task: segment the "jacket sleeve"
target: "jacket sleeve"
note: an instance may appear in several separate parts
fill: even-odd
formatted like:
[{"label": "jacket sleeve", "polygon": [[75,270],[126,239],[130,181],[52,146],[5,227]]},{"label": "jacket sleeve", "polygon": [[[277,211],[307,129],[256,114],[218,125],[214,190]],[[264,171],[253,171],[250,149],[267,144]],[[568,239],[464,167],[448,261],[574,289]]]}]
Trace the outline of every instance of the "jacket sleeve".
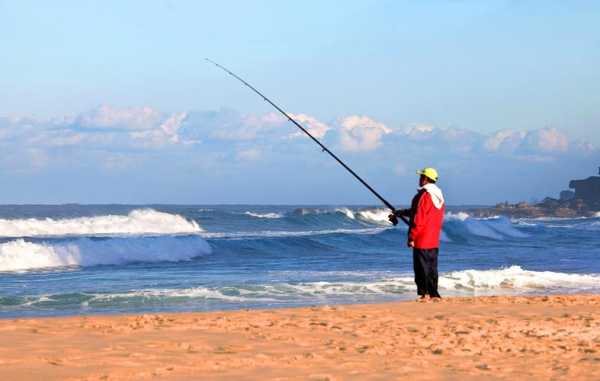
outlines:
[{"label": "jacket sleeve", "polygon": [[420,199],[417,208],[416,212],[413,219],[413,224],[411,227],[409,234],[409,240],[414,241],[421,235],[426,228],[426,224],[428,219],[428,216],[431,210],[434,206],[431,197],[429,193],[425,192]]},{"label": "jacket sleeve", "polygon": [[405,217],[410,218],[411,216],[411,210],[409,209],[399,209],[395,211],[394,214],[397,217]]}]

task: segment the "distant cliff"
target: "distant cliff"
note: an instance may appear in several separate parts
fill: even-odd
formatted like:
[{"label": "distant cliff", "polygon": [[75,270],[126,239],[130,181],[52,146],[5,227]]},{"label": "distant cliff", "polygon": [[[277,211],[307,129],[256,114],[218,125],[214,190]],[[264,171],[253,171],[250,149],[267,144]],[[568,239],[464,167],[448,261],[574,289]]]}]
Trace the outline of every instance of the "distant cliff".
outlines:
[{"label": "distant cliff", "polygon": [[[574,193],[574,198],[579,199],[585,202],[586,204],[600,206],[600,176],[593,176],[583,180],[572,180],[569,185],[570,188],[575,190]],[[600,167],[599,169],[599,175],[600,173]]]},{"label": "distant cliff", "polygon": [[547,197],[540,203],[534,204],[530,204],[523,202],[515,204],[501,203],[492,208],[479,208],[468,211],[475,216],[484,217],[496,215],[505,215],[513,217],[563,217],[567,218],[572,217],[587,217],[596,216],[600,210],[600,176],[592,176],[583,180],[572,180],[569,184],[569,188],[575,191],[562,191],[559,199]]}]

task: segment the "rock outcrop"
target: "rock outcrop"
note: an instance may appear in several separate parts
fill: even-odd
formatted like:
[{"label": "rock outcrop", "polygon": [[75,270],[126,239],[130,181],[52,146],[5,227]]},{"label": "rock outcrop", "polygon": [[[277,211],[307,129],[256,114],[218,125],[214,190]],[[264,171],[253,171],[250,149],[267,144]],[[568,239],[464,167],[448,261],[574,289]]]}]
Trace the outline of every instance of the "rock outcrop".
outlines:
[{"label": "rock outcrop", "polygon": [[547,197],[542,202],[534,204],[529,204],[525,202],[511,204],[507,202],[498,204],[492,208],[479,208],[469,210],[469,213],[477,217],[487,217],[497,215],[502,215],[519,218],[556,217],[568,218],[579,217],[590,217],[597,216],[600,209],[600,176],[592,176],[583,180],[572,180],[568,186],[575,191],[562,191],[559,199]]}]

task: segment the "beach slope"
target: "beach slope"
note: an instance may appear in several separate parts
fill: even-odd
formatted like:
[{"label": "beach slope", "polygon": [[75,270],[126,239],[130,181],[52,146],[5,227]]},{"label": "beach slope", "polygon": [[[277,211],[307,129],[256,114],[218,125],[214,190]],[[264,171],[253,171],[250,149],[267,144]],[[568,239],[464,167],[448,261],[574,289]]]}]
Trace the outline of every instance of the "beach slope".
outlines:
[{"label": "beach slope", "polygon": [[218,380],[332,380],[455,379],[468,380],[563,379],[600,380],[600,295],[572,295],[567,296],[448,298],[439,303],[399,302],[393,303],[224,312],[0,320],[0,380],[186,380],[195,379]]}]

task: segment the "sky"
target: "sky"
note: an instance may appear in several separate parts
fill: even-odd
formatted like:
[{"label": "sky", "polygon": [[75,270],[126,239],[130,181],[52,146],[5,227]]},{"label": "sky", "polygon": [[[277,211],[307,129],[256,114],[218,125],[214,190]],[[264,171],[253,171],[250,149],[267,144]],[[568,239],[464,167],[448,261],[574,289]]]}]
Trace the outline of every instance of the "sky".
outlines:
[{"label": "sky", "polygon": [[600,155],[600,2],[591,1],[250,1],[0,1],[0,180],[0,203],[147,203],[378,204],[374,197],[255,94],[204,60],[208,56],[248,80],[302,123],[394,204],[407,204],[416,190],[416,169],[435,165],[449,204],[492,204],[503,201],[537,201],[566,189],[570,179],[597,175]]}]

